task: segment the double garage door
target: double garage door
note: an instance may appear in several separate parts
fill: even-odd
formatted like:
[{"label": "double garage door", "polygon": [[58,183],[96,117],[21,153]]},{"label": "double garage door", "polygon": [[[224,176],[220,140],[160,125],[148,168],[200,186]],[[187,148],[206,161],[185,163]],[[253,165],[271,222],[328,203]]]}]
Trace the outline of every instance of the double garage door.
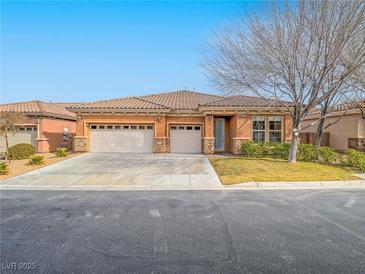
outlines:
[{"label": "double garage door", "polygon": [[154,127],[151,125],[102,125],[90,125],[90,152],[114,152],[137,153],[152,153],[153,149]]},{"label": "double garage door", "polygon": [[[114,152],[137,153],[153,153],[154,126],[150,125],[139,125],[127,124],[123,125],[119,124],[96,124],[90,126],[90,152]],[[170,152],[175,153],[201,153],[201,147],[202,129],[201,125],[170,125]]]}]

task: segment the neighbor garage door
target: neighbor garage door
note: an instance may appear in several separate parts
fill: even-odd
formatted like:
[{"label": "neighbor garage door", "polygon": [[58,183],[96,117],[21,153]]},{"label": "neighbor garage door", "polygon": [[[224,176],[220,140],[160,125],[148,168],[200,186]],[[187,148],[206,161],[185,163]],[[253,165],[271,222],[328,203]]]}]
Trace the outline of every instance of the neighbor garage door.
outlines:
[{"label": "neighbor garage door", "polygon": [[201,132],[202,128],[201,125],[170,125],[170,152],[175,153],[201,153],[201,142],[202,136]]},{"label": "neighbor garage door", "polygon": [[142,153],[149,153],[153,152],[153,145],[154,131],[152,125],[116,125],[90,125],[90,152],[119,152]]}]

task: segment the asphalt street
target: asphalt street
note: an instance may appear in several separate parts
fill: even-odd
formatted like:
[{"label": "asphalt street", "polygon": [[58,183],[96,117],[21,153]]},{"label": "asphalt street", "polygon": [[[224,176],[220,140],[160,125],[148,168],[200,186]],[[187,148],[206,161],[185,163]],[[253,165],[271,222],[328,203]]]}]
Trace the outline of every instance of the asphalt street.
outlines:
[{"label": "asphalt street", "polygon": [[1,243],[1,273],[229,273],[365,273],[365,190],[294,190],[186,191],[78,191],[2,190],[1,195]]}]

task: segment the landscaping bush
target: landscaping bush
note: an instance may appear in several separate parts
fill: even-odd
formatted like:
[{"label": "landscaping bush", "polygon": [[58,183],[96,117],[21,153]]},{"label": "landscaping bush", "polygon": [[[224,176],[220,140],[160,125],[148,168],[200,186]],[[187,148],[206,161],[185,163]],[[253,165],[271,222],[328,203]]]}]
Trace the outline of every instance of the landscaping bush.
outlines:
[{"label": "landscaping bush", "polygon": [[358,168],[361,172],[365,172],[365,154],[359,151],[351,149],[350,148],[347,152],[344,163],[346,165],[350,167]]},{"label": "landscaping bush", "polygon": [[319,154],[318,148],[316,146],[309,144],[299,144],[298,148],[298,152],[297,157],[299,161],[314,162],[318,160]]},{"label": "landscaping bush", "polygon": [[318,151],[318,159],[320,163],[327,164],[333,164],[337,163],[339,159],[339,155],[333,148],[327,147],[320,147]]},{"label": "landscaping bush", "polygon": [[35,151],[34,147],[30,144],[22,143],[13,146],[9,148],[9,155],[10,159],[15,160],[23,159],[27,159],[36,152]]},{"label": "landscaping bush", "polygon": [[263,148],[262,143],[255,143],[251,141],[247,142],[242,143],[241,150],[241,151],[244,156],[251,157],[256,157],[258,158],[263,157],[263,152],[264,152]]},{"label": "landscaping bush", "polygon": [[9,167],[8,163],[4,162],[0,162],[0,175],[7,175],[9,172]]},{"label": "landscaping bush", "polygon": [[290,146],[290,144],[286,143],[276,143],[273,148],[272,150],[272,154],[273,158],[280,159],[282,159],[287,160],[289,156]]},{"label": "landscaping bush", "polygon": [[57,157],[66,157],[69,153],[67,148],[63,147],[59,147],[58,149],[57,147],[56,153],[55,153]]},{"label": "landscaping bush", "polygon": [[44,156],[39,154],[34,154],[36,155],[31,156],[28,163],[30,165],[40,165],[44,163]]}]

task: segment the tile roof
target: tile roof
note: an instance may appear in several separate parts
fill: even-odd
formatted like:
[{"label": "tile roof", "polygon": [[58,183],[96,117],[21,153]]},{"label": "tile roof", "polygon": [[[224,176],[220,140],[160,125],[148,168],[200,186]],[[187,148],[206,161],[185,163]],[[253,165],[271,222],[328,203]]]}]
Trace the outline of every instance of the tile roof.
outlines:
[{"label": "tile roof", "polygon": [[184,90],[172,92],[161,93],[136,97],[129,97],[110,100],[97,101],[95,102],[79,104],[68,107],[69,110],[73,111],[85,109],[91,110],[92,109],[126,109],[124,110],[133,109],[139,110],[150,109],[179,110],[198,110],[200,106],[205,107],[223,106],[230,107],[268,107],[290,105],[290,102],[283,102],[256,97],[244,96],[231,96],[227,97],[202,93]]},{"label": "tile roof", "polygon": [[69,107],[69,109],[155,109],[178,110],[191,110],[198,109],[200,104],[209,102],[223,97],[219,96],[183,90],[184,91],[179,91],[164,93],[155,94],[136,97],[129,97],[110,100],[96,101],[96,102],[80,104]]},{"label": "tile roof", "polygon": [[290,102],[279,101],[270,99],[264,99],[264,98],[249,96],[237,95],[235,96],[231,96],[222,98],[202,105],[202,107],[272,107],[289,106],[293,104]]},{"label": "tile roof", "polygon": [[33,101],[21,102],[16,103],[2,104],[0,106],[0,112],[12,112],[28,114],[34,114],[45,116],[56,117],[76,120],[76,114],[67,110],[66,107],[73,105],[75,103],[50,103],[44,102],[37,100]]},{"label": "tile roof", "polygon": [[[332,113],[347,111],[352,110],[363,108],[365,108],[365,100],[362,100],[358,101],[352,101],[336,105],[331,112]],[[309,116],[316,115],[320,114],[320,109],[313,109],[309,114]]]},{"label": "tile roof", "polygon": [[105,100],[88,103],[77,104],[69,107],[68,109],[167,109],[169,108],[165,106],[157,103],[148,101],[138,97],[128,97],[124,98],[109,100]]},{"label": "tile roof", "polygon": [[205,104],[209,102],[215,101],[215,100],[223,98],[222,96],[213,95],[190,91],[184,90],[180,91],[155,94],[151,95],[141,96],[140,98],[150,101],[162,104],[168,107],[173,110],[191,110],[198,109],[199,105]]}]

